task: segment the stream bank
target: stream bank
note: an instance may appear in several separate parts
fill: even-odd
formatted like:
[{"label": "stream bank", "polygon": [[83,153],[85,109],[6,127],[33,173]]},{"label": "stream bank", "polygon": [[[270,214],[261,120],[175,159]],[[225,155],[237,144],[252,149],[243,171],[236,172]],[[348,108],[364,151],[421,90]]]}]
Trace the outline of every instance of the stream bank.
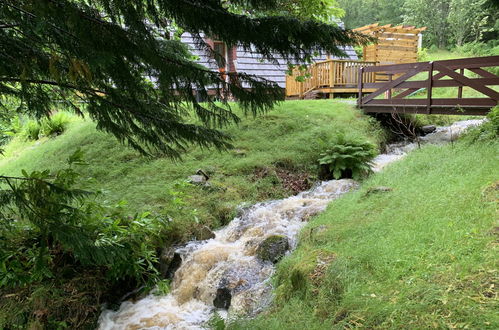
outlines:
[{"label": "stream bank", "polygon": [[[273,262],[258,260],[257,251],[266,237],[277,235],[287,237],[290,250],[296,247],[298,234],[309,218],[325,209],[329,202],[359,185],[352,180],[344,179],[324,182],[311,190],[286,199],[257,204],[248,209],[243,215],[234,219],[227,227],[215,232],[215,238],[204,241],[195,241],[176,251],[182,256],[182,264],[175,274],[171,293],[163,297],[151,295],[135,303],[125,301],[117,312],[104,311],[100,319],[100,329],[177,328],[201,329],[211,317],[221,293],[230,297],[230,303],[223,305],[229,309],[229,318],[241,316],[255,316],[272,301],[272,287],[269,280],[274,273]],[[440,128],[420,139],[425,143],[443,143],[454,140],[466,127],[480,124],[480,121],[457,122],[447,128]],[[403,157],[418,145],[407,143],[389,146],[390,153],[378,156],[374,161],[373,169],[378,172],[387,165]],[[222,314],[228,315],[219,309]]]}]

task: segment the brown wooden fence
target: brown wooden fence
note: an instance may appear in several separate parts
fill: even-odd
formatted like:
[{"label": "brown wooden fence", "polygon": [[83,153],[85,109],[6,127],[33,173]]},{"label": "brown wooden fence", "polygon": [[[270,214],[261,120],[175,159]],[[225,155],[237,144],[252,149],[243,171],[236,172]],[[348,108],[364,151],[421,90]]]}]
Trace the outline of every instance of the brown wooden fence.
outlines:
[{"label": "brown wooden fence", "polygon": [[[318,62],[308,66],[304,71],[298,67],[293,70],[291,75],[286,75],[286,97],[304,97],[308,92],[316,91],[328,94],[341,93],[357,93],[358,77],[359,68],[377,65],[376,62],[367,62],[351,60],[335,60],[332,59],[324,61]],[[375,74],[364,74],[364,82],[375,82]],[[298,81],[296,77],[304,77],[303,81]]]},{"label": "brown wooden fence", "polygon": [[[499,93],[496,88],[499,84],[499,76],[486,69],[499,66],[499,56],[490,56],[450,60],[367,67],[360,68],[359,72],[358,87],[359,92],[358,105],[366,112],[393,112],[439,114],[483,115],[499,103]],[[455,87],[455,97],[434,98],[435,89]],[[363,77],[371,74],[386,75],[388,81],[382,82],[366,83]],[[463,87],[473,91],[470,96],[463,96]],[[375,89],[368,96],[363,93],[363,89]],[[421,79],[423,74],[426,78]]]}]

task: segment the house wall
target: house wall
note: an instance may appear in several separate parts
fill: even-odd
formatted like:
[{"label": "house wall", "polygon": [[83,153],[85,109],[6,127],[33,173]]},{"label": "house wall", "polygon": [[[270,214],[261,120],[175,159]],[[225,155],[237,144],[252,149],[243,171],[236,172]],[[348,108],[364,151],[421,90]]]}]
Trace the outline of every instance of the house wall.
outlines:
[{"label": "house wall", "polygon": [[[282,88],[286,88],[286,71],[288,62],[278,55],[275,56],[277,63],[273,63],[267,60],[263,60],[261,55],[255,51],[251,50],[245,51],[241,46],[234,49],[229,49],[228,60],[229,70],[254,75],[276,82]],[[193,54],[200,58],[197,62],[213,70],[217,70],[216,63],[201,49],[196,45],[192,36],[188,33],[184,33],[181,37],[181,41],[189,46]],[[343,49],[347,56],[345,59],[358,59],[353,47],[350,46]],[[314,61],[320,61],[328,59],[326,54],[322,54],[313,58]]]}]

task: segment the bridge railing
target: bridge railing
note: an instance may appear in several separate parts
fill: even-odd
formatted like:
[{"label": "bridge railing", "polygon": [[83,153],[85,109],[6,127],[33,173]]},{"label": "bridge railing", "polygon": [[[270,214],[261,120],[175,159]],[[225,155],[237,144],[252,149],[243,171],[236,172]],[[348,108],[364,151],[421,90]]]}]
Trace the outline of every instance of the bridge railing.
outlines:
[{"label": "bridge railing", "polygon": [[[412,113],[469,114],[483,115],[499,103],[499,93],[494,86],[499,86],[499,76],[486,69],[499,66],[499,56],[490,56],[450,60],[367,67],[360,68],[358,82],[358,106],[368,112],[403,112]],[[435,88],[447,88],[456,87],[455,97],[437,98],[433,97]],[[385,74],[389,81],[381,82],[365,82],[364,75],[373,75]],[[474,90],[477,97],[463,97],[463,87]],[[413,94],[420,91],[426,91],[426,98],[413,98]],[[374,89],[374,92],[367,95],[363,93],[363,89]],[[472,75],[465,76],[465,70],[470,71]],[[421,79],[421,75],[427,78]]]}]

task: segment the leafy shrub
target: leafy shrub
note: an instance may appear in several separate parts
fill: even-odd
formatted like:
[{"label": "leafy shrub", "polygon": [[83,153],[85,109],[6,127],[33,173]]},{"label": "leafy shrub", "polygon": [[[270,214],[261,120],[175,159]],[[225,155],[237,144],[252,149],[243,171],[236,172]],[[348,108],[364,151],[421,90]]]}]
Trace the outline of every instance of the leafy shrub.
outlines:
[{"label": "leafy shrub", "polygon": [[360,141],[356,139],[348,139],[344,134],[340,134],[330,143],[324,151],[320,153],[319,164],[326,167],[335,179],[337,179],[350,176],[346,173],[352,172],[351,177],[355,179],[359,179],[364,175],[368,174],[371,170],[372,160],[376,155],[376,148],[372,143],[365,141]]},{"label": "leafy shrub", "polygon": [[425,62],[429,61],[429,56],[427,48],[422,48],[418,50],[418,61],[421,62]]},{"label": "leafy shrub", "polygon": [[158,273],[155,267],[157,263],[156,248],[160,243],[163,231],[168,226],[169,220],[153,216],[148,212],[130,217],[125,215],[120,207],[106,207],[89,198],[94,194],[73,188],[79,174],[73,169],[74,165],[82,164],[82,153],[78,151],[68,159],[69,167],[51,174],[48,170],[29,173],[23,172],[23,178],[0,177],[4,189],[0,191],[0,216],[3,220],[0,224],[0,288],[15,288],[56,277],[61,269],[83,267],[87,270],[91,267],[104,269],[110,283],[131,277],[138,283],[144,283],[150,280],[156,281]]},{"label": "leafy shrub", "polygon": [[468,142],[473,143],[479,141],[497,141],[499,137],[499,106],[497,106],[491,110],[487,116],[487,121],[478,127],[472,128],[464,135],[463,139]]},{"label": "leafy shrub", "polygon": [[50,136],[59,135],[63,133],[66,129],[70,121],[69,115],[63,112],[58,112],[49,118],[43,119],[41,123],[41,132],[46,136]]},{"label": "leafy shrub", "polygon": [[[486,43],[482,42],[473,42],[467,43],[460,47],[456,47],[456,51],[465,55],[470,56],[494,56],[499,55],[499,44],[497,44],[497,41],[491,41]],[[492,68],[487,68],[487,70],[499,76],[499,68],[495,67],[490,67]]]},{"label": "leafy shrub", "polygon": [[41,126],[38,121],[33,120],[29,120],[26,124],[23,130],[22,134],[26,140],[38,140],[41,134]]}]

